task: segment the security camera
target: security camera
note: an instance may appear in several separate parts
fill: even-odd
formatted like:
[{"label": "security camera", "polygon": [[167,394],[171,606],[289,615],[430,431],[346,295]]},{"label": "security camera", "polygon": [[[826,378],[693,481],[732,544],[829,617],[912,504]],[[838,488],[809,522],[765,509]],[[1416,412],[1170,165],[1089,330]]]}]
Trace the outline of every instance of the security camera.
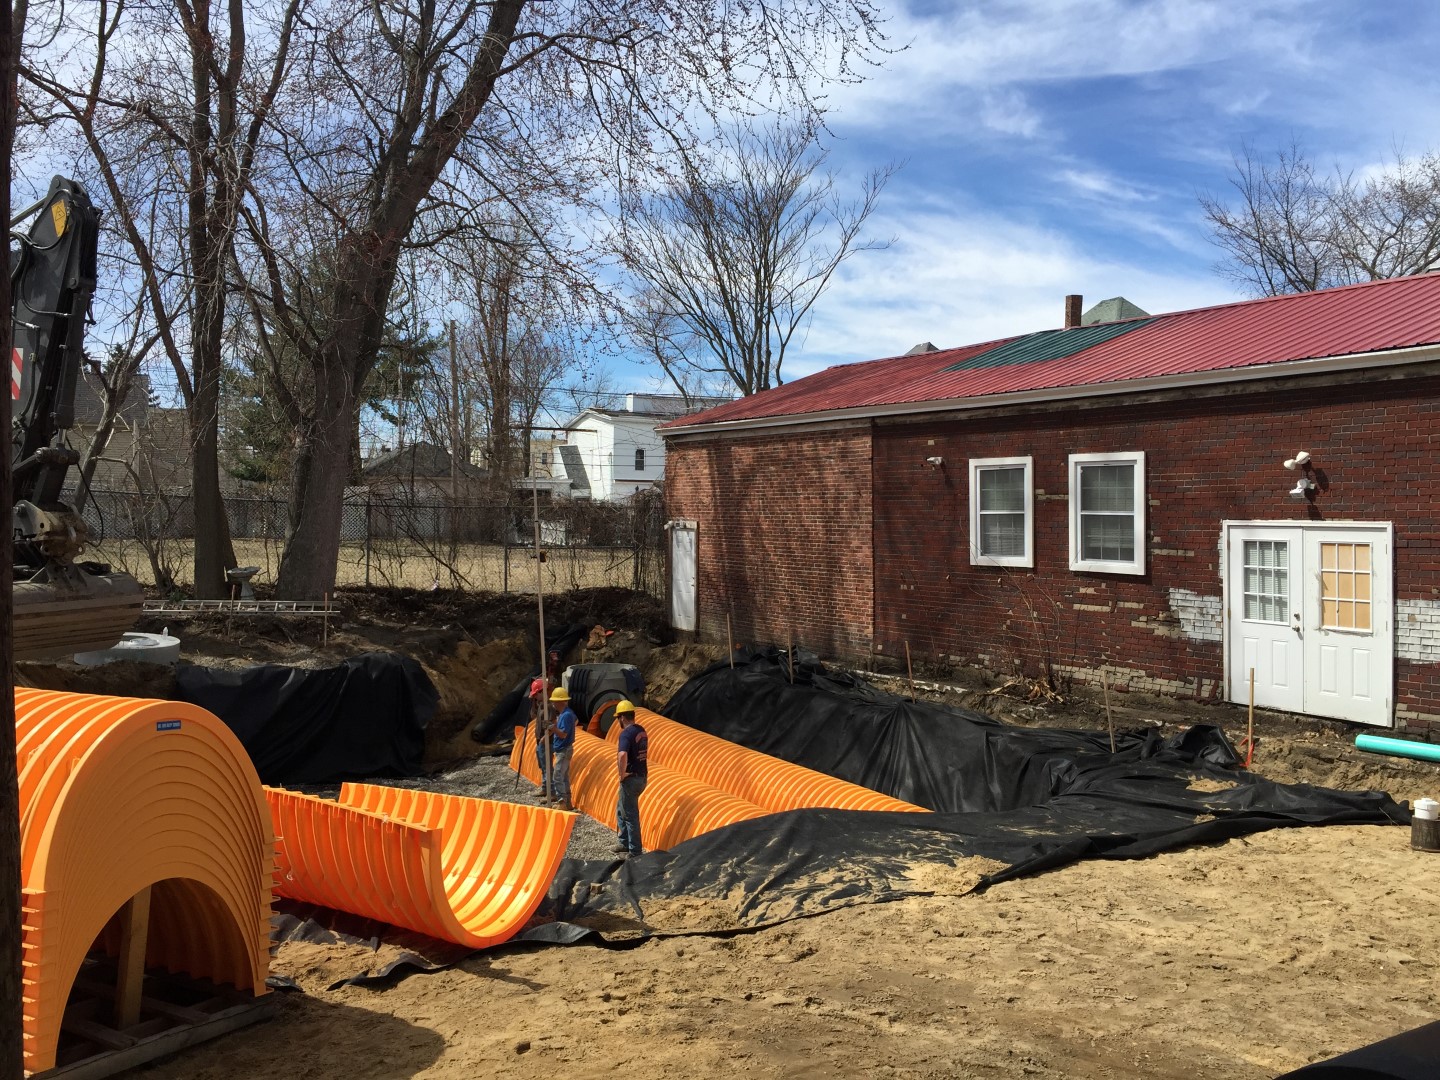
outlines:
[{"label": "security camera", "polygon": [[1300,499],[1305,498],[1311,489],[1315,486],[1313,481],[1303,476],[1290,491],[1289,493],[1292,498]]},{"label": "security camera", "polygon": [[938,468],[943,466],[944,462],[944,458],[940,456],[931,456],[926,459],[926,464],[933,468]]}]

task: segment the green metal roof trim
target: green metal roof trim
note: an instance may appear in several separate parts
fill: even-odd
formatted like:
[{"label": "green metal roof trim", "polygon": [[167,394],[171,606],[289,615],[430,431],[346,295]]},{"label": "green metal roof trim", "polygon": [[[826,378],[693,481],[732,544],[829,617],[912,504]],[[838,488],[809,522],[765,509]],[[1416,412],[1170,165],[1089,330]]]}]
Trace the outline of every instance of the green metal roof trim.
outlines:
[{"label": "green metal roof trim", "polygon": [[990,368],[1053,360],[1075,355],[1085,350],[1153,323],[1154,318],[1117,323],[1102,324],[1068,329],[1038,332],[1006,343],[943,369],[947,372]]}]

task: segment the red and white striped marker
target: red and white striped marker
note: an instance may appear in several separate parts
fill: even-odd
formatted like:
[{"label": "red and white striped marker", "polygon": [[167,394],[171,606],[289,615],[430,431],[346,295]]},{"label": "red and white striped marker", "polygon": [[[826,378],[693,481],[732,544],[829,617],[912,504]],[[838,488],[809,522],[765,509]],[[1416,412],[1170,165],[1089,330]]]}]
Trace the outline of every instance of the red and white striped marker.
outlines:
[{"label": "red and white striped marker", "polygon": [[11,377],[11,394],[12,400],[19,400],[21,393],[22,371],[22,354],[20,349],[13,347],[12,352]]}]

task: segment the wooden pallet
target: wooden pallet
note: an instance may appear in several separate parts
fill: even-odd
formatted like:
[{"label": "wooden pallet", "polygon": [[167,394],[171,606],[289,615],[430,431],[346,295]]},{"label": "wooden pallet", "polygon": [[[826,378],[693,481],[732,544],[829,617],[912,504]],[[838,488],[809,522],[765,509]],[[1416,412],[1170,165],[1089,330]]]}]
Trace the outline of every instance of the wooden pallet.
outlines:
[{"label": "wooden pallet", "polygon": [[30,1076],[30,1080],[97,1080],[109,1077],[273,1016],[277,995],[258,996],[155,969],[145,971],[141,983],[129,982],[113,958],[95,957],[87,960],[76,980],[62,1021],[60,1045],[55,1068]]}]

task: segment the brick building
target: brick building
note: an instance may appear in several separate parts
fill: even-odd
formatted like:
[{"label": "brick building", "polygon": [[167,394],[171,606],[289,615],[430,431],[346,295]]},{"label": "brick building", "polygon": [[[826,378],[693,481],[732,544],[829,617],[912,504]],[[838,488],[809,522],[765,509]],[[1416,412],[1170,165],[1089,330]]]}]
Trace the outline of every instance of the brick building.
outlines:
[{"label": "brick building", "polygon": [[1440,741],[1440,509],[1429,487],[1440,436],[1440,274],[1164,315],[1082,325],[1077,297],[1067,300],[1066,328],[1001,341],[842,366],[667,425],[667,509],[671,522],[672,606],[677,627],[720,641],[729,613],[739,640],[801,643],[851,661],[912,653],[1053,679],[1211,699],[1247,701],[1253,669],[1256,705],[1394,728]]}]

